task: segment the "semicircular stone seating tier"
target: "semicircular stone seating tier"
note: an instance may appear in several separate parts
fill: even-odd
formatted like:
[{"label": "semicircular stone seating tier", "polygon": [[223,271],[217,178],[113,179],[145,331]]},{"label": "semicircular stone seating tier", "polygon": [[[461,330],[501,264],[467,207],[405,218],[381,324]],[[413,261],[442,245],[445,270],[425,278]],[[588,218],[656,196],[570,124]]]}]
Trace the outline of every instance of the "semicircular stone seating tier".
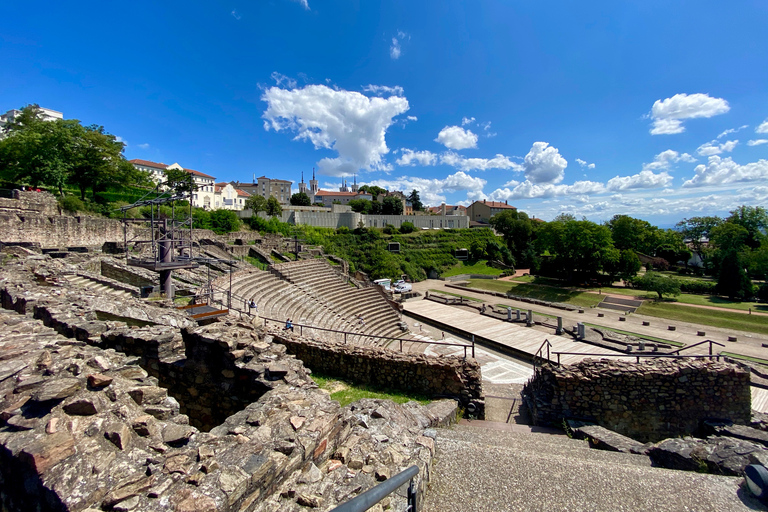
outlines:
[{"label": "semicircular stone seating tier", "polygon": [[[357,343],[366,338],[357,321],[348,318],[332,305],[327,303],[300,287],[271,273],[255,269],[233,273],[232,280],[232,293],[236,300],[253,300],[257,303],[260,316],[282,320],[291,318],[295,324],[301,324],[348,332],[354,335],[347,335],[347,341]],[[344,338],[343,334],[317,330],[313,331],[304,327],[304,334],[317,339],[331,339],[340,340]],[[229,286],[229,275],[218,279],[214,284],[217,288],[225,288]]]},{"label": "semicircular stone seating tier", "polygon": [[[400,319],[399,315],[375,288],[360,289],[350,286],[323,258],[284,263],[272,266],[280,277],[269,272],[253,269],[236,272],[232,277],[232,294],[245,300],[253,300],[257,303],[259,315],[276,319],[291,318],[295,323],[348,332],[347,341],[359,344],[390,345],[392,340],[374,338],[370,336],[385,336],[398,337],[402,334],[398,326]],[[320,339],[341,339],[344,335],[330,332],[316,331],[304,334]],[[220,288],[228,288],[228,275],[215,281],[215,285]]]}]

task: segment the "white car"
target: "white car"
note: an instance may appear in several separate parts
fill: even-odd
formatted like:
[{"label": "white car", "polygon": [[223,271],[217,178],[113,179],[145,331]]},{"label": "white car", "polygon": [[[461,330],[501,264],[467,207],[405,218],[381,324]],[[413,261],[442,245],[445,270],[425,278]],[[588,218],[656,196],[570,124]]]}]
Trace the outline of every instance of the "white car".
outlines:
[{"label": "white car", "polygon": [[403,293],[412,291],[412,285],[409,283],[402,282],[395,285],[394,290],[398,293]]}]

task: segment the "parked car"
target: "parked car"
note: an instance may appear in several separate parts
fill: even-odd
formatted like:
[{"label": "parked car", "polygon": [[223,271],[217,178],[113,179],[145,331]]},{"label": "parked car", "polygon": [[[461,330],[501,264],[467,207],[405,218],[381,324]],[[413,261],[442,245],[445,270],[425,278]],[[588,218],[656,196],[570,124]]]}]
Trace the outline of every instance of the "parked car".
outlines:
[{"label": "parked car", "polygon": [[412,285],[409,283],[402,282],[395,285],[394,289],[396,293],[403,293],[412,291]]}]

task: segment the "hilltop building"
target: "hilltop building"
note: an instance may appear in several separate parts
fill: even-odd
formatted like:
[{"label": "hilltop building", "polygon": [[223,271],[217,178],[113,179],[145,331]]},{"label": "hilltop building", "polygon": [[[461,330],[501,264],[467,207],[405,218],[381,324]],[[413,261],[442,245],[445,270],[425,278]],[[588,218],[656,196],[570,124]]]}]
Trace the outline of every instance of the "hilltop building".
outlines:
[{"label": "hilltop building", "polygon": [[192,195],[191,201],[193,206],[210,210],[217,208],[216,204],[224,204],[220,193],[217,199],[215,187],[215,177],[195,170],[184,168],[177,163],[169,165],[140,159],[128,160],[139,170],[150,172],[153,180],[157,183],[162,182],[165,178],[165,170],[175,169],[184,171],[192,175],[194,183],[199,188]]},{"label": "hilltop building", "polygon": [[[4,114],[0,115],[0,140],[5,137],[4,133],[6,125],[15,121],[16,117],[21,114],[21,110],[17,109],[11,109]],[[46,121],[53,121],[59,119],[63,119],[63,113],[61,112],[42,107],[38,107],[37,113],[39,118]]]},{"label": "hilltop building", "polygon": [[265,198],[274,197],[282,204],[288,204],[292,193],[292,181],[268,178],[264,176],[256,178],[254,173],[253,183],[247,183],[235,181],[231,182],[232,186],[251,195],[259,195]]},{"label": "hilltop building", "polygon": [[462,215],[467,216],[467,207],[460,205],[447,205],[443,203],[439,206],[435,206],[427,208],[427,213],[434,215]]},{"label": "hilltop building", "polygon": [[483,201],[474,201],[466,210],[468,216],[470,221],[476,223],[487,224],[490,218],[497,214],[511,209],[516,211],[516,207],[509,205],[507,201],[503,202],[481,200]]},{"label": "hilltop building", "polygon": [[318,181],[316,179],[315,174],[315,170],[313,167],[313,174],[312,178],[309,183],[309,188],[304,181],[303,172],[302,170],[302,178],[299,184],[299,193],[305,193],[309,197],[312,204],[320,201],[316,200],[315,197],[319,191]]}]

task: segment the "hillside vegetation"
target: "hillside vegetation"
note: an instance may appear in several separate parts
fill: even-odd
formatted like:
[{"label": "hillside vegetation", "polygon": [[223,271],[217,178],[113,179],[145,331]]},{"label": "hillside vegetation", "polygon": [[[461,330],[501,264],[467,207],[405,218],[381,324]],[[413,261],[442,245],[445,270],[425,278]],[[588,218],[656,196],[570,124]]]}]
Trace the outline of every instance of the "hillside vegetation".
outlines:
[{"label": "hillside vegetation", "polygon": [[[422,280],[427,278],[429,272],[433,270],[440,274],[463,264],[454,257],[454,250],[463,248],[470,249],[476,259],[487,257],[489,249],[492,254],[495,247],[503,246],[503,241],[488,229],[471,230],[465,229],[418,231],[406,234],[385,234],[380,230],[375,229],[337,230],[304,226],[297,226],[298,234],[309,244],[322,246],[325,252],[341,257],[350,262],[351,270],[360,270],[367,273],[373,279],[398,277],[405,273],[413,280]],[[387,247],[390,242],[400,242],[400,253],[388,252]]]}]

